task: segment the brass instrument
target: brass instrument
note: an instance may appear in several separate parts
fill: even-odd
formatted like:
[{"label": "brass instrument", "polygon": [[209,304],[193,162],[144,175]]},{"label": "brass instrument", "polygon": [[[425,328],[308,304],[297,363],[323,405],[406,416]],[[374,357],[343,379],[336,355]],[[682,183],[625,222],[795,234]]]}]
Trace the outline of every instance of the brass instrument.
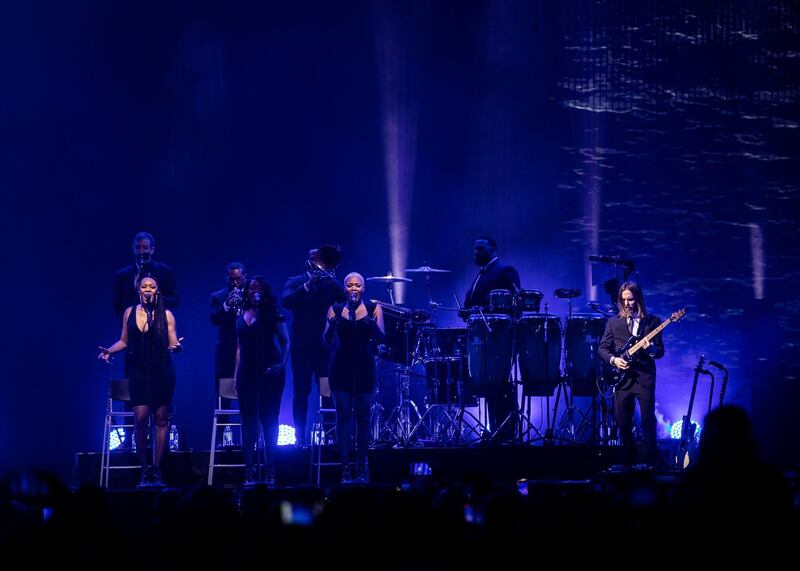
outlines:
[{"label": "brass instrument", "polygon": [[306,269],[310,277],[315,278],[336,280],[335,272],[341,260],[341,252],[340,247],[327,244],[315,249],[310,250],[308,258],[306,262]]}]

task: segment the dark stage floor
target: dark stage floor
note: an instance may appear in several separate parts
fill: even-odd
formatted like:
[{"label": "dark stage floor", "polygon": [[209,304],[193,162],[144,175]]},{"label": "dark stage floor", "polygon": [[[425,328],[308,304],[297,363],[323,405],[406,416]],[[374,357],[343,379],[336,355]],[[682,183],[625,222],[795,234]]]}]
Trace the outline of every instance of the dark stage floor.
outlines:
[{"label": "dark stage floor", "polygon": [[[620,462],[620,448],[578,445],[526,446],[493,446],[443,448],[439,447],[375,448],[369,451],[370,481],[378,485],[397,485],[421,473],[443,482],[461,482],[469,478],[479,476],[497,485],[513,485],[519,480],[588,480]],[[207,482],[209,458],[209,451],[171,452],[164,464],[164,483],[173,486],[186,486]],[[276,463],[276,477],[279,487],[302,486],[317,483],[316,471],[311,467],[311,450],[288,446],[278,448]],[[79,453],[75,455],[72,484],[98,484],[100,476],[100,453]],[[139,469],[111,470],[109,488],[114,489],[133,489],[138,482]],[[241,468],[216,468],[214,472],[214,486],[234,487],[242,483],[243,472]],[[337,484],[340,476],[340,466],[322,466],[319,479],[322,484]],[[241,462],[241,451],[235,450],[217,451],[215,463],[220,464],[236,464]],[[112,465],[134,465],[137,461],[132,453],[116,452],[112,454]],[[674,441],[665,441],[660,445],[665,462],[669,463],[674,452]],[[325,447],[322,461],[335,463],[339,457],[337,449]]]}]

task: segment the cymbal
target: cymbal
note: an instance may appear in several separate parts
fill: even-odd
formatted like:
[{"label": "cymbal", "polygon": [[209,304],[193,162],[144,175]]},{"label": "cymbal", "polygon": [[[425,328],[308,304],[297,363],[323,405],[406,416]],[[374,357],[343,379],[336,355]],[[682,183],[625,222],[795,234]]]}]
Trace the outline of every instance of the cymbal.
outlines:
[{"label": "cymbal", "polygon": [[406,283],[414,281],[407,278],[399,277],[389,274],[385,276],[379,276],[367,277],[365,281],[374,281],[384,283]]},{"label": "cymbal", "polygon": [[581,290],[576,288],[557,288],[554,293],[555,297],[566,299],[573,298],[577,297],[581,295]]},{"label": "cymbal", "polygon": [[427,265],[423,265],[418,268],[410,268],[405,270],[405,272],[418,273],[449,273],[452,271],[450,270],[433,268]]}]

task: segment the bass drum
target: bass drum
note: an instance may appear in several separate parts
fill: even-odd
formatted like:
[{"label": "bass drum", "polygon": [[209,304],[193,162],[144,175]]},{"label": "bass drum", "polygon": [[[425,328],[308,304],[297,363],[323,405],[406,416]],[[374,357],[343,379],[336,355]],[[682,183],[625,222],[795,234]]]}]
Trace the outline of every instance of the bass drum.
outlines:
[{"label": "bass drum", "polygon": [[469,375],[476,395],[480,397],[497,395],[505,393],[508,389],[512,363],[512,317],[505,315],[487,314],[483,315],[472,315],[468,320],[467,350]]},{"label": "bass drum", "polygon": [[607,320],[605,317],[593,314],[576,314],[567,320],[565,330],[566,373],[571,382],[574,396],[592,396],[596,393],[595,381],[601,370],[597,353],[597,349],[605,329]]},{"label": "bass drum", "polygon": [[561,319],[553,315],[524,314],[516,323],[516,332],[520,374],[525,396],[552,396],[561,376],[560,366],[562,345],[561,330]]}]

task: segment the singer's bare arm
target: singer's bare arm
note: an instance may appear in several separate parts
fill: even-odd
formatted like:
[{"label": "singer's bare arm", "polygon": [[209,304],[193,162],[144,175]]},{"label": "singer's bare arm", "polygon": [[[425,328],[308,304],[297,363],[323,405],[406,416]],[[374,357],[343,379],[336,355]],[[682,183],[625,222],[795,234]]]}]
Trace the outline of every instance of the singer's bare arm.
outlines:
[{"label": "singer's bare arm", "polygon": [[377,305],[374,311],[374,315],[377,325],[381,332],[381,333],[385,334],[384,321],[384,317],[382,308],[380,305]]},{"label": "singer's bare arm", "polygon": [[326,345],[331,342],[331,333],[332,335],[331,326],[331,321],[335,318],[335,313],[331,305],[328,309],[326,316],[326,322],[322,337],[323,341]]},{"label": "singer's bare arm", "polygon": [[119,340],[107,348],[102,346],[97,346],[101,351],[97,358],[108,361],[111,354],[122,351],[127,347],[128,337],[127,324],[132,308],[128,306],[123,315],[122,324],[122,328]]},{"label": "singer's bare arm", "polygon": [[180,341],[177,336],[176,329],[176,324],[175,319],[171,311],[165,310],[166,315],[168,330],[168,345],[170,348],[174,348],[180,345]]}]

